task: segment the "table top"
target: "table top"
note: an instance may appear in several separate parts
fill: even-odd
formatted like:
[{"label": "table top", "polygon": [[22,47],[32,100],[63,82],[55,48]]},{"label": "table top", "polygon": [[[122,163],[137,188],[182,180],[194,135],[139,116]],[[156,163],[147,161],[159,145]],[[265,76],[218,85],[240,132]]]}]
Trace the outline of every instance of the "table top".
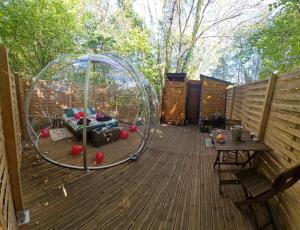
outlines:
[{"label": "table top", "polygon": [[217,132],[216,130],[213,130],[212,133],[213,138],[215,147],[217,151],[264,151],[268,151],[271,149],[268,147],[260,141],[255,141],[251,140],[250,133],[249,131],[245,130],[242,131],[242,141],[234,141],[232,137],[232,133],[231,130],[224,130],[220,131],[225,135],[225,141],[226,142],[222,143],[216,141],[215,136]]}]

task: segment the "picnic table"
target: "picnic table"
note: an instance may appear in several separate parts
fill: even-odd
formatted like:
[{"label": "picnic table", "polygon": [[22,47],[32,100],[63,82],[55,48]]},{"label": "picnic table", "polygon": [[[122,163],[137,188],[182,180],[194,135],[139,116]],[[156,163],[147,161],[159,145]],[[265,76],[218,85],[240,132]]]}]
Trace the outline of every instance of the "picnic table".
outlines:
[{"label": "picnic table", "polygon": [[[263,153],[271,149],[260,141],[251,139],[250,132],[246,130],[242,130],[242,136],[241,141],[237,141],[233,140],[232,134],[231,130],[224,130],[220,131],[216,130],[212,130],[212,137],[215,148],[217,152],[217,156],[214,163],[214,168],[218,165],[219,188],[219,192],[221,193],[221,185],[228,184],[236,184],[238,180],[221,180],[221,165],[240,165],[244,168],[247,164],[251,164],[252,159],[258,154]],[[221,161],[221,153],[225,154],[230,151],[236,152],[236,154],[242,154],[246,160],[242,162],[225,162]],[[222,144],[216,140],[216,134],[221,132],[225,136],[225,140]]]}]

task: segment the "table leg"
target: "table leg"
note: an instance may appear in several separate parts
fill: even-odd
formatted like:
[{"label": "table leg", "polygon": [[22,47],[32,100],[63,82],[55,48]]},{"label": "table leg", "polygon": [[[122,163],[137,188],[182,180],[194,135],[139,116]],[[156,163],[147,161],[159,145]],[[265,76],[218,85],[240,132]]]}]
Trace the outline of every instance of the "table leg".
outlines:
[{"label": "table leg", "polygon": [[247,160],[242,164],[242,168],[243,168],[249,163],[251,167],[251,162],[254,157],[260,152],[258,151],[254,151],[254,152],[251,156],[248,150],[248,160]]},{"label": "table leg", "polygon": [[[219,186],[219,194],[222,194],[221,185],[221,167],[220,169],[221,165],[219,161],[218,162],[218,172]],[[218,157],[220,161],[220,155],[221,151],[218,151]]]},{"label": "table leg", "polygon": [[[249,160],[250,158],[251,160],[250,152],[251,151],[247,151],[247,156]],[[250,167],[252,166],[252,162],[250,159],[249,163]]]},{"label": "table leg", "polygon": [[220,152],[222,151],[217,151],[217,156],[214,163],[214,169],[217,163],[218,165],[220,162]]}]

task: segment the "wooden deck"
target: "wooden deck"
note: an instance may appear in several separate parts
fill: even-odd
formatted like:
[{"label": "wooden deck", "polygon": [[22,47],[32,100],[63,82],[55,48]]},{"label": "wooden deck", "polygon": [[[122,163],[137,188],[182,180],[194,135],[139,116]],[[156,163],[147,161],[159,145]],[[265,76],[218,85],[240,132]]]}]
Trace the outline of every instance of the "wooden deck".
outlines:
[{"label": "wooden deck", "polygon": [[[161,125],[156,136],[142,157],[134,162],[129,162],[106,170],[85,172],[61,168],[50,164],[39,158],[31,150],[24,154],[22,165],[22,183],[25,205],[30,211],[31,223],[20,229],[151,229],[202,229],[206,230],[215,229],[251,229],[248,219],[244,217],[234,205],[232,200],[239,200],[244,198],[242,190],[238,185],[229,185],[223,189],[224,194],[221,198],[218,192],[218,182],[217,175],[212,166],[216,154],[213,147],[205,148],[205,141],[207,134],[201,134],[196,126],[182,127],[170,126],[162,127]],[[64,195],[64,187],[67,196]]]}]

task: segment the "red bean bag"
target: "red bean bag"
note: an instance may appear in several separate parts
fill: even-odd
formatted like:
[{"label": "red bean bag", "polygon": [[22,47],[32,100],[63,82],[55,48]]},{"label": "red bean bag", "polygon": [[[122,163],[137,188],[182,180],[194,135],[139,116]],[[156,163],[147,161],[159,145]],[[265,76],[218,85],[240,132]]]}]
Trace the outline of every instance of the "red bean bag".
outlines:
[{"label": "red bean bag", "polygon": [[119,138],[122,139],[127,139],[128,137],[128,132],[124,130],[120,130],[119,134]]},{"label": "red bean bag", "polygon": [[71,150],[71,154],[74,155],[78,155],[82,153],[83,151],[83,146],[81,145],[73,145],[72,149]]},{"label": "red bean bag", "polygon": [[135,125],[131,125],[129,128],[130,131],[132,132],[136,132],[137,130],[137,126]]},{"label": "red bean bag", "polygon": [[43,138],[45,138],[49,137],[49,130],[47,128],[43,128],[45,129],[42,129],[40,136]]},{"label": "red bean bag", "polygon": [[96,163],[99,164],[102,162],[103,162],[104,158],[104,153],[100,151],[99,151],[97,152],[96,153]]}]

